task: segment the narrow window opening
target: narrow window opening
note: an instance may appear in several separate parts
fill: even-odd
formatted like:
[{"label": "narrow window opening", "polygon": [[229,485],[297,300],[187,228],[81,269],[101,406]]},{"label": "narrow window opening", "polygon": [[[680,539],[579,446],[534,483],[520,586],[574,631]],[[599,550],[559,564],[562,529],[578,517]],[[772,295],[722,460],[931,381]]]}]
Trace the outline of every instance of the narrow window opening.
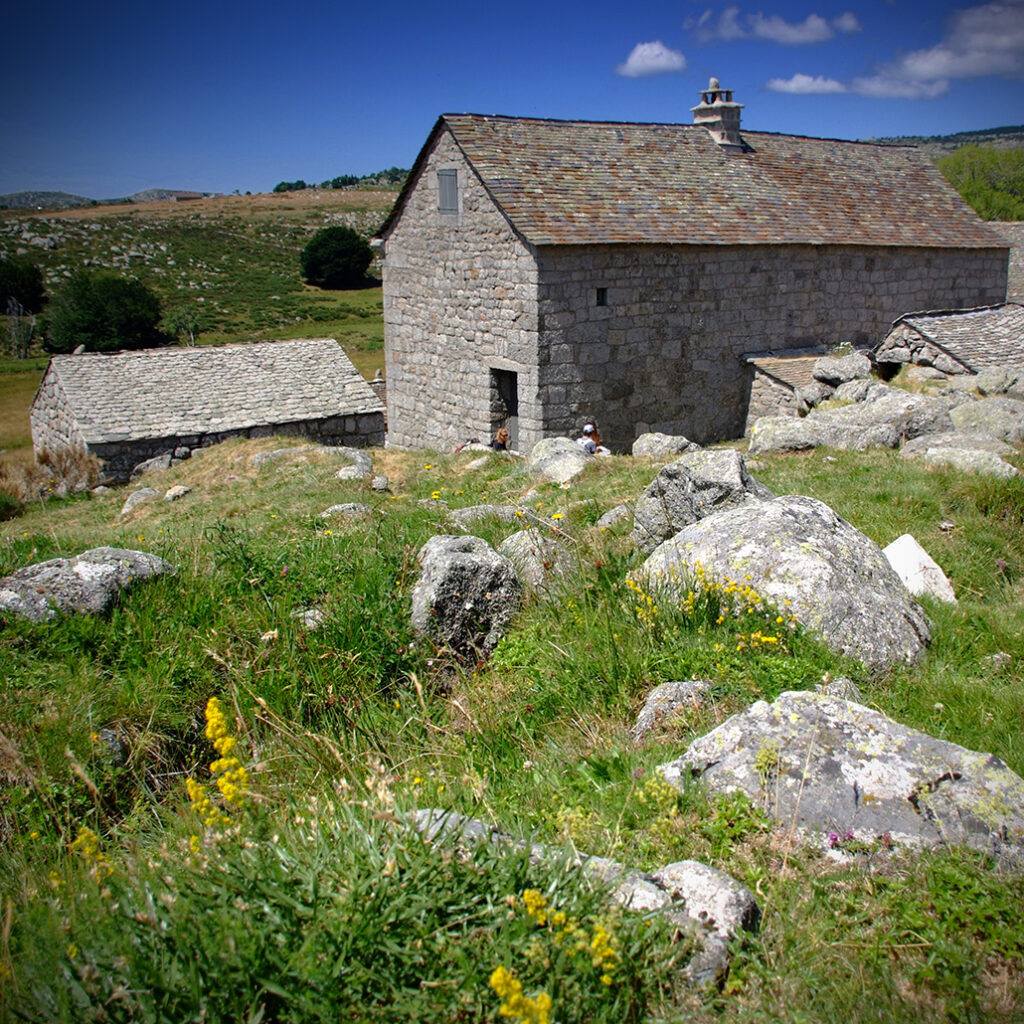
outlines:
[{"label": "narrow window opening", "polygon": [[458,213],[458,194],[457,171],[454,169],[438,170],[438,195],[439,211],[446,213]]},{"label": "narrow window opening", "polygon": [[598,287],[596,290],[596,306],[601,307],[607,307],[608,303],[608,291],[607,287]]}]

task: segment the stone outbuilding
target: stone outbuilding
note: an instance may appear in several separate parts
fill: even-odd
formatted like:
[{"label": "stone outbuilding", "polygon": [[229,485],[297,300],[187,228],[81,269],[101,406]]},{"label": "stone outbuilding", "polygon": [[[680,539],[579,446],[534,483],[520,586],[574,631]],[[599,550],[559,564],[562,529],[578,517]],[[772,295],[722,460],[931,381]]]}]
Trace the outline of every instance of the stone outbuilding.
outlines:
[{"label": "stone outbuilding", "polygon": [[326,444],[352,446],[383,445],[385,432],[383,405],[334,339],[320,339],[53,356],[29,411],[35,451],[83,450],[101,459],[107,478],[124,481],[139,462],[168,453],[186,457],[192,450],[238,436],[256,437],[280,434],[305,435]]},{"label": "stone outbuilding", "polygon": [[873,355],[884,375],[891,375],[904,364],[932,367],[948,375],[975,374],[983,368],[1024,365],[1024,306],[1015,302],[975,309],[913,313],[898,318]]},{"label": "stone outbuilding", "polygon": [[740,104],[713,79],[694,109],[694,124],[606,123],[458,114],[440,116],[376,242],[383,258],[389,445],[448,448],[506,425],[522,450],[548,435],[575,435],[586,421],[597,421],[603,441],[620,452],[645,431],[680,434],[702,442],[743,434],[753,372],[743,355],[850,344],[858,348],[876,344],[897,316],[911,309],[985,305],[1006,300],[1008,244],[977,217],[926,158],[913,149],[740,130]]}]

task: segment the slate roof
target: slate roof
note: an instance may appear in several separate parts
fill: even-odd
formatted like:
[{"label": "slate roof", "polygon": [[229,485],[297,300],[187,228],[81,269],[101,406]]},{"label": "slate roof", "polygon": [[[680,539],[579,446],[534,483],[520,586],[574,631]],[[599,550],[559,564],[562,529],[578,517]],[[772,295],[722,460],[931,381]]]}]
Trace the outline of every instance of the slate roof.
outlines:
[{"label": "slate roof", "polygon": [[815,364],[823,355],[823,351],[810,355],[792,355],[747,357],[746,361],[776,380],[794,390],[798,388],[812,384],[814,380],[812,371]]},{"label": "slate roof", "polygon": [[961,199],[933,165],[913,148],[743,131],[747,152],[725,152],[702,125],[562,121],[449,113],[440,117],[380,235],[384,236],[397,218],[439,134],[448,129],[494,200],[526,241],[536,246],[615,243],[708,244],[824,244],[972,248],[1006,248],[1006,242],[993,233]]},{"label": "slate roof", "polygon": [[46,375],[55,375],[72,409],[86,444],[231,431],[268,424],[281,424],[350,414],[383,412],[383,405],[333,338],[250,344],[173,348],[102,354],[54,355]]},{"label": "slate roof", "polygon": [[905,323],[973,370],[995,366],[1018,365],[1024,362],[1024,307],[1013,302],[1002,305],[965,311],[947,311],[909,314],[895,321],[894,328]]}]

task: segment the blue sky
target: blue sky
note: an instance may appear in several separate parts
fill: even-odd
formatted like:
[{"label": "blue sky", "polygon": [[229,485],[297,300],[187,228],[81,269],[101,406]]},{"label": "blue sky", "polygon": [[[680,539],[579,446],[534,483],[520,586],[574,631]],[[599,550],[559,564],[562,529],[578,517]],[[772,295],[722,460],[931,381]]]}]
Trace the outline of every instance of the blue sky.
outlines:
[{"label": "blue sky", "polygon": [[440,112],[496,113],[556,118],[689,123],[700,90],[714,74],[745,107],[742,124],[751,129],[840,138],[943,133],[1024,123],[1024,0],[969,3],[858,0],[826,6],[816,0],[720,3],[581,0],[523,0],[509,4],[447,0],[443,3],[317,0],[282,3],[184,0],[169,5],[59,0],[45,5],[21,3],[4,17],[4,53],[0,63],[0,193],[30,188],[64,190],[102,199],[150,187],[267,191],[282,179],[316,180],[410,164]]}]

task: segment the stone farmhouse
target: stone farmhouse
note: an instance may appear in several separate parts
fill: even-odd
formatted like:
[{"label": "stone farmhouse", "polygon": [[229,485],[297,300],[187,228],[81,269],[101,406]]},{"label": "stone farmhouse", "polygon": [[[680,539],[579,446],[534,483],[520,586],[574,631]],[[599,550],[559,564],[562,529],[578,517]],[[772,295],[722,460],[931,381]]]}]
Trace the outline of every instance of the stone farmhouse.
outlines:
[{"label": "stone farmhouse", "polygon": [[742,435],[755,367],[743,358],[848,343],[867,348],[883,336],[896,317],[912,309],[972,307],[1006,300],[1008,242],[992,233],[916,149],[739,130],[741,105],[712,78],[688,125],[585,122],[458,114],[443,115],[433,128],[376,243],[383,260],[389,445],[448,448],[506,425],[522,450],[548,435],[576,435],[585,421],[597,421],[604,441],[620,452],[649,429],[705,441]]},{"label": "stone farmhouse", "polygon": [[381,446],[385,440],[384,406],[333,338],[266,343],[53,356],[29,411],[36,456],[43,450],[83,450],[101,459],[107,478],[124,481],[138,463],[167,453],[186,458],[192,450],[238,436],[259,437],[274,434],[298,434],[330,445]]}]

